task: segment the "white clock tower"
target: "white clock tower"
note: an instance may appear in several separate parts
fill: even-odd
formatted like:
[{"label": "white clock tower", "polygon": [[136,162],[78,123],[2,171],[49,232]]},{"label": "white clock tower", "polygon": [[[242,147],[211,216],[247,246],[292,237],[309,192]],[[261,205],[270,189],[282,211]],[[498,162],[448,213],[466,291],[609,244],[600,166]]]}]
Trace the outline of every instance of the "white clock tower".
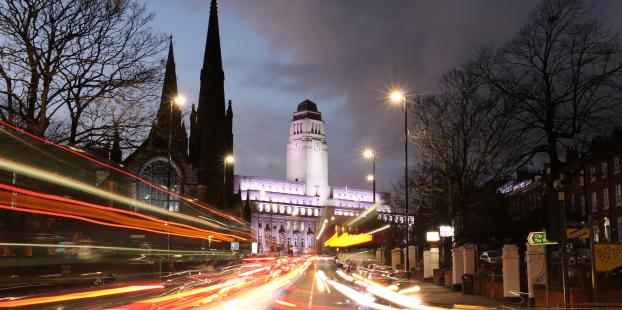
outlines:
[{"label": "white clock tower", "polygon": [[297,110],[294,114],[290,127],[289,140],[287,147],[287,179],[293,181],[297,181],[306,183],[306,195],[317,196],[321,205],[325,203],[329,194],[328,177],[328,155],[325,131],[325,125],[321,118],[321,114],[317,109],[317,105],[308,99],[299,104]]}]

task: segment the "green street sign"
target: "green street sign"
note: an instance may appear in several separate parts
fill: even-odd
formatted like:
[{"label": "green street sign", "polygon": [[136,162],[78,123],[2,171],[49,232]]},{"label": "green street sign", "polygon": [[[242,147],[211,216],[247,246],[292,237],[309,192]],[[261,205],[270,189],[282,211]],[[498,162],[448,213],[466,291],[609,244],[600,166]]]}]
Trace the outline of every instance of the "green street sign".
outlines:
[{"label": "green street sign", "polygon": [[530,232],[527,238],[528,243],[531,245],[544,245],[557,244],[557,242],[552,242],[547,240],[545,231],[540,231],[542,232]]}]

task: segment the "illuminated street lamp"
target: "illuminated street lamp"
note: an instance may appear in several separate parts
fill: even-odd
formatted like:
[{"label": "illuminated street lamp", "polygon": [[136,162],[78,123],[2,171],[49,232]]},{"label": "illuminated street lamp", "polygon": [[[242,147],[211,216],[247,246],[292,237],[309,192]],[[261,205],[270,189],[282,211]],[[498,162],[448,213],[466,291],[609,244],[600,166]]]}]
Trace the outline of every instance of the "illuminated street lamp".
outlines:
[{"label": "illuminated street lamp", "polygon": [[231,154],[227,154],[224,158],[224,168],[223,187],[223,201],[224,203],[227,199],[226,195],[227,189],[227,175],[228,169],[227,171],[228,165],[233,165],[235,161],[235,157]]},{"label": "illuminated street lamp", "polygon": [[[393,103],[398,104],[402,104],[404,116],[404,175],[405,197],[405,212],[408,219],[409,212],[408,207],[409,203],[408,174],[408,120],[407,97],[403,92],[399,90],[395,90],[390,93],[389,99]],[[409,261],[408,254],[409,238],[409,230],[407,225],[406,256],[405,263],[407,273],[409,270]]]},{"label": "illuminated street lamp", "polygon": [[375,161],[375,154],[373,150],[371,149],[367,149],[363,151],[363,156],[368,159],[372,159],[372,174],[368,175],[367,178],[368,181],[372,182],[373,196],[372,201],[375,205],[376,201],[376,182]]}]

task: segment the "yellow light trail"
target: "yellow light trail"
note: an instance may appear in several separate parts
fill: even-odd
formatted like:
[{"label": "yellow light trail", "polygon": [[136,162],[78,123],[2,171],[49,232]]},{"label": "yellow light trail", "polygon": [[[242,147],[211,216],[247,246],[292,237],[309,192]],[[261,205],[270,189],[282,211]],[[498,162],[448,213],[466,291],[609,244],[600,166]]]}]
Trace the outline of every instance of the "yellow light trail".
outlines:
[{"label": "yellow light trail", "polygon": [[147,285],[143,286],[129,286],[117,288],[83,292],[66,294],[53,296],[38,297],[9,301],[0,302],[0,307],[19,307],[36,305],[40,304],[57,302],[73,300],[106,296],[127,293],[157,289],[162,289],[163,285]]}]

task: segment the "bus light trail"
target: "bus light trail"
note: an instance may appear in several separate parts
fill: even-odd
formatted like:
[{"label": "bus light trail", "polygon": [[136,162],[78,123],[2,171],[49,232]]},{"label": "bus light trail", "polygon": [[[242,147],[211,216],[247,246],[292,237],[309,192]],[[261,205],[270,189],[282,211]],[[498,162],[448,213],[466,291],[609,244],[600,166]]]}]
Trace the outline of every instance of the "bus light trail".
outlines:
[{"label": "bus light trail", "polygon": [[166,193],[196,206],[207,210],[214,214],[215,214],[233,221],[243,226],[248,224],[243,220],[231,215],[227,214],[216,209],[205,206],[196,202],[196,201],[180,195],[173,191],[164,190],[158,186],[151,183],[127,171],[118,168],[95,159],[75,150],[70,147],[63,146],[61,145],[34,135],[1,120],[0,119],[0,124],[19,132],[36,140],[56,147],[70,153],[102,166],[126,175],[143,183],[155,189]]}]

